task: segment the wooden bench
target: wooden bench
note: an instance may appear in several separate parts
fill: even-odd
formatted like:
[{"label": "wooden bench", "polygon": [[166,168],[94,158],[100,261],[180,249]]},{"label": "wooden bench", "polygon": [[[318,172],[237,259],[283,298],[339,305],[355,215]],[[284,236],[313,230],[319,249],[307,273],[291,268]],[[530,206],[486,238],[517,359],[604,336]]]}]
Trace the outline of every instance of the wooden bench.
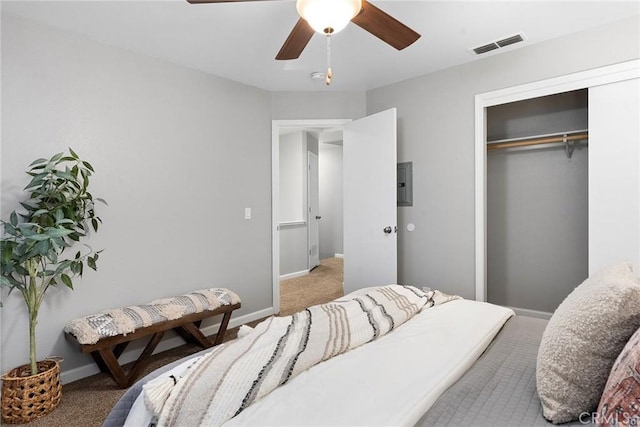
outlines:
[{"label": "wooden bench", "polygon": [[[81,352],[90,354],[102,372],[110,373],[117,384],[120,388],[126,388],[133,384],[148,363],[149,358],[167,331],[174,330],[188,342],[192,342],[204,348],[208,348],[222,343],[232,312],[241,307],[241,302],[235,304],[223,305],[212,310],[205,310],[200,312],[187,314],[176,319],[163,321],[135,329],[134,332],[101,338],[95,344],[82,344],[74,334],[67,331],[65,335],[73,342],[79,344]],[[118,360],[131,341],[149,336],[152,337],[127,374]],[[219,315],[224,315],[213,341],[203,334],[200,328],[202,320]]]}]

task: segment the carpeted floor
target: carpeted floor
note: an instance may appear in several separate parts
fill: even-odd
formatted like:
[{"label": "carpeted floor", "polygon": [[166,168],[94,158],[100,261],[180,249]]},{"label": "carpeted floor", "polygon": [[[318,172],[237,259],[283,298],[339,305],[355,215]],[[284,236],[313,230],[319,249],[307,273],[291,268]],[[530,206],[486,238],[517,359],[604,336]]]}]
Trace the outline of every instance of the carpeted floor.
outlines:
[{"label": "carpeted floor", "polygon": [[340,297],[344,295],[343,286],[343,259],[339,258],[330,258],[321,261],[320,265],[311,271],[309,275],[281,281],[280,285],[281,289],[281,299],[280,314],[281,316],[293,314],[303,308],[327,302]]},{"label": "carpeted floor", "polygon": [[[111,409],[126,390],[117,388],[112,379],[105,374],[98,374],[72,383],[64,384],[62,402],[50,415],[23,426],[36,427],[100,427]],[[327,302],[343,295],[343,259],[331,258],[324,261],[307,276],[281,281],[281,316],[289,315],[309,306]],[[151,356],[150,362],[143,372],[142,376],[160,367],[201,350],[197,345],[186,344],[179,347]],[[227,331],[225,341],[236,339],[238,327]],[[262,319],[248,324],[254,327]]]}]

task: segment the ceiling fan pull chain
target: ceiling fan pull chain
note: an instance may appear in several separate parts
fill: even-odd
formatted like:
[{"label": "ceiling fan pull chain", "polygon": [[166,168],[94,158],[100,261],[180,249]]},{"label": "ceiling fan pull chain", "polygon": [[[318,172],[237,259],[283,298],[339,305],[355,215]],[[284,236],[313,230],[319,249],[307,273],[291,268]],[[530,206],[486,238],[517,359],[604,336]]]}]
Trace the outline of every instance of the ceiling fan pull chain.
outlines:
[{"label": "ceiling fan pull chain", "polygon": [[326,36],[327,40],[327,68],[326,79],[325,81],[327,86],[331,84],[332,79],[331,58],[331,34],[327,32]]}]

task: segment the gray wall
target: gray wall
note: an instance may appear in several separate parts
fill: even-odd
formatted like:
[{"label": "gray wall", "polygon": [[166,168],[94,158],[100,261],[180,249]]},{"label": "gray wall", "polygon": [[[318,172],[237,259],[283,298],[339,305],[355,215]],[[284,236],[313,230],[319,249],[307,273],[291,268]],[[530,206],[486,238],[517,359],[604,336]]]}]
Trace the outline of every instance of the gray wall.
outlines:
[{"label": "gray wall", "polygon": [[[59,152],[70,146],[97,169],[92,184],[93,195],[106,198],[110,207],[101,207],[99,213],[105,223],[89,243],[96,249],[104,249],[96,273],[89,269],[74,289],[52,289],[43,303],[38,328],[38,356],[63,355],[65,372],[84,366],[94,370],[92,360],[65,341],[62,331],[66,322],[74,317],[217,285],[233,289],[241,296],[243,308],[234,317],[272,308],[270,167],[271,149],[271,97],[268,92],[164,62],[92,42],[46,26],[2,14],[2,218],[7,218],[11,210],[18,208],[28,176],[23,172],[33,159]],[[3,290],[1,368],[3,372],[28,361],[27,313],[18,294],[7,295]],[[244,207],[252,207],[253,219],[244,221]]]},{"label": "gray wall", "polygon": [[331,144],[321,144],[319,159],[319,181],[320,211],[322,218],[319,225],[320,243],[320,258],[323,259],[333,257],[337,254],[343,254],[343,215],[342,166],[343,162],[342,151],[342,146]]},{"label": "gray wall", "polygon": [[[487,151],[487,285],[488,301],[497,304],[551,313],[574,288],[588,276],[588,148],[581,144],[568,159],[563,145],[551,145]],[[487,108],[487,132],[489,140],[533,136],[588,128],[587,91],[581,90]]]},{"label": "gray wall", "polygon": [[[593,30],[499,54],[474,62],[367,92],[367,113],[371,114],[392,107],[398,107],[398,162],[413,161],[414,206],[399,209],[398,263],[399,281],[403,283],[435,287],[470,298],[475,297],[474,225],[474,95],[481,93],[638,58],[640,54],[640,20],[636,17]],[[411,222],[415,224],[416,230],[409,234],[404,227]]]}]

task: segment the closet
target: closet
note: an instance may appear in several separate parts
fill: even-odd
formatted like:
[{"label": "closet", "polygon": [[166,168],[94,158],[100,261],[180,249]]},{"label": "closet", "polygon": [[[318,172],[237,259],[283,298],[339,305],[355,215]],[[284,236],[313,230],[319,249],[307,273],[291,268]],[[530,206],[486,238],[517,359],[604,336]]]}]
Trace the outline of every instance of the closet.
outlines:
[{"label": "closet", "polygon": [[538,312],[551,313],[572,290],[589,275],[589,94],[587,89],[571,91],[492,106],[486,109],[486,228],[487,300],[493,303]]},{"label": "closet", "polygon": [[[611,265],[625,261],[630,262],[636,274],[640,273],[640,59],[627,61],[482,93],[475,96],[475,289],[476,299],[526,309],[524,313],[541,316],[552,311],[557,305],[583,278]],[[588,132],[588,140],[573,145],[571,131]],[[496,142],[512,145],[489,149]],[[533,160],[544,155],[549,161],[541,163]],[[548,136],[559,142],[543,141]],[[563,167],[551,168],[560,162]],[[570,199],[573,205],[563,204]],[[581,242],[587,239],[586,249]],[[527,175],[524,181],[518,175]]]}]

